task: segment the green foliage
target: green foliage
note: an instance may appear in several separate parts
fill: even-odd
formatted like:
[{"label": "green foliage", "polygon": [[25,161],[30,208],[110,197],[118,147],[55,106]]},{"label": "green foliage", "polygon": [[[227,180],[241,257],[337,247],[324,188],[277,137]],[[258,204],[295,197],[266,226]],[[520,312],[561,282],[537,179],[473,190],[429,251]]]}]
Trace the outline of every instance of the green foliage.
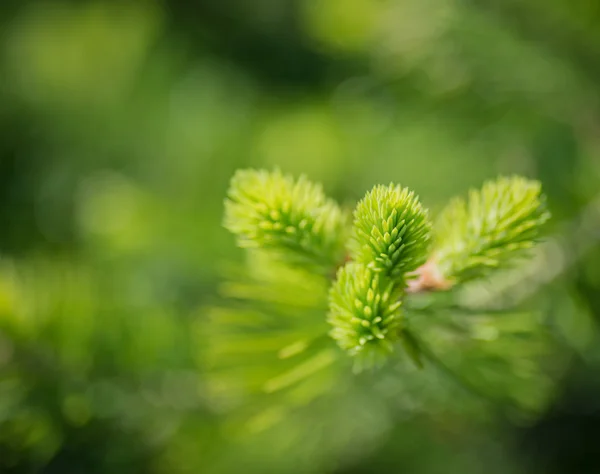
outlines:
[{"label": "green foliage", "polygon": [[[15,474],[163,474],[230,474],[242,467],[247,474],[373,472],[492,474],[535,472],[535,456],[512,456],[504,437],[514,435],[492,421],[506,399],[536,413],[574,378],[562,376],[560,360],[588,367],[597,362],[599,328],[593,310],[600,307],[598,222],[600,90],[598,4],[557,0],[482,2],[340,0],[284,2],[266,0],[250,11],[238,2],[126,2],[2,1],[0,169],[0,472]],[[499,171],[535,171],[550,196],[556,236],[514,272],[494,272],[465,286],[455,277],[449,291],[435,291],[434,264],[426,286],[419,268],[402,297],[402,335],[412,334],[424,370],[410,362],[401,337],[382,369],[352,374],[354,360],[329,337],[328,294],[336,272],[295,258],[275,262],[254,256],[235,265],[222,260],[240,257],[222,226],[224,189],[236,168],[270,166],[322,180],[343,199],[392,180],[411,187],[432,206]],[[559,449],[535,449],[582,465],[564,442]],[[576,378],[591,389],[598,377],[585,372]],[[464,394],[465,384],[484,397]],[[545,329],[562,342],[544,340]],[[207,48],[207,39],[226,48]]]},{"label": "green foliage", "polygon": [[544,369],[544,361],[553,360],[554,371],[561,365],[555,358],[554,349],[547,326],[540,324],[539,313],[528,311],[506,311],[504,315],[482,310],[466,315],[458,309],[448,309],[437,307],[426,313],[413,315],[411,319],[411,333],[418,338],[420,347],[427,353],[423,358],[441,365],[460,379],[461,384],[480,397],[493,401],[499,405],[516,408],[526,413],[535,413],[536,409],[546,403],[551,392],[552,375]]},{"label": "green foliage", "polygon": [[351,246],[353,260],[364,264],[374,271],[381,272],[395,279],[402,279],[405,273],[415,270],[426,261],[431,228],[427,213],[413,192],[406,188],[391,184],[387,186],[377,185],[358,204],[354,214],[354,230]]},{"label": "green foliage", "polygon": [[400,305],[400,292],[398,286],[384,275],[376,272],[359,263],[349,263],[338,271],[337,278],[331,289],[330,296],[330,312],[327,320],[333,327],[330,333],[331,337],[338,342],[339,346],[352,355],[359,355],[361,364],[373,365],[393,351],[393,343],[398,339],[398,332],[401,322]]},{"label": "green foliage", "polygon": [[241,170],[236,173],[232,180],[228,198],[225,203],[225,226],[238,237],[238,244],[242,247],[268,249],[289,262],[328,272],[335,268],[343,258],[346,229],[346,219],[338,206],[325,196],[321,186],[310,182],[304,176],[296,180],[277,171],[270,173],[265,171]]},{"label": "green foliage", "polygon": [[533,247],[540,235],[540,228],[550,218],[545,206],[545,199],[541,193],[541,183],[519,177],[502,177],[497,180],[485,183],[481,190],[471,190],[467,200],[455,198],[442,213],[437,226],[437,238],[434,259],[443,276],[452,281],[463,282],[488,275],[492,270],[508,267]]},{"label": "green foliage", "polygon": [[[329,291],[329,310],[326,318],[331,327],[329,334],[345,352],[354,357],[357,370],[380,364],[393,352],[396,342],[401,341],[407,357],[421,367],[423,347],[418,343],[421,334],[413,334],[407,325],[409,321],[399,309],[410,294],[449,289],[458,283],[486,275],[491,269],[503,267],[533,246],[548,215],[544,208],[540,184],[517,177],[486,183],[481,191],[471,191],[468,203],[456,199],[443,214],[437,228],[437,246],[430,255],[429,248],[432,227],[426,210],[412,191],[397,185],[375,186],[358,204],[354,212],[354,225],[347,244],[349,251],[345,258],[342,252],[347,235],[341,213],[336,205],[325,197],[320,187],[302,178],[296,181],[277,172],[242,170],[233,177],[226,207],[225,225],[236,234],[242,246],[260,249],[284,262],[299,264],[299,269],[313,266],[324,270],[339,267]],[[262,300],[276,287],[279,294],[285,294],[279,286],[272,286],[257,291],[257,300]],[[284,276],[281,269],[270,276],[276,279]]]}]

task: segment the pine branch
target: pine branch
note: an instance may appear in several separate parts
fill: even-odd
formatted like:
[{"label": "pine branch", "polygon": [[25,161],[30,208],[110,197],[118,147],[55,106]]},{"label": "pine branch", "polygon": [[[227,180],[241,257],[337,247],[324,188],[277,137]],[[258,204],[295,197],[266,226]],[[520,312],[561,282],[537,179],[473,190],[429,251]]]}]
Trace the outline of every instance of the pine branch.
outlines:
[{"label": "pine branch", "polygon": [[[434,326],[433,316],[459,312],[464,315],[470,311],[457,303],[453,292],[446,292],[447,307],[427,308],[420,312],[435,311],[419,329],[422,335],[407,331],[405,316],[400,309],[408,294],[436,290],[448,290],[465,282],[487,276],[497,269],[509,267],[528,252],[539,238],[541,227],[549,217],[539,183],[518,177],[502,178],[485,184],[480,191],[472,190],[467,199],[453,199],[438,221],[435,246],[430,253],[431,224],[426,210],[412,191],[397,185],[375,186],[356,206],[352,229],[338,206],[324,195],[322,188],[303,177],[296,180],[279,172],[241,170],[233,177],[226,202],[224,225],[236,235],[239,246],[260,250],[272,263],[275,256],[278,265],[267,265],[255,259],[250,273],[268,277],[260,285],[227,287],[232,294],[252,299],[257,306],[286,301],[290,285],[300,291],[298,310],[303,312],[304,302],[312,291],[301,290],[303,279],[310,279],[319,274],[320,297],[323,301],[328,287],[330,337],[353,359],[357,370],[382,363],[393,350],[397,342],[403,342],[406,355],[420,367],[424,356],[419,338]],[[306,342],[294,335],[287,343],[296,349]],[[337,276],[329,288],[332,272],[337,267]],[[295,278],[283,278],[289,271],[294,272]],[[466,334],[467,342],[478,336]],[[292,300],[297,301],[298,295],[294,293]]]},{"label": "pine branch", "polygon": [[398,338],[398,332],[402,319],[399,309],[401,305],[399,298],[401,293],[396,285],[382,274],[375,272],[360,263],[349,263],[338,271],[337,279],[330,291],[330,310],[327,321],[334,327],[329,333],[340,347],[353,356],[358,356],[356,369],[378,364],[393,350],[393,344]]},{"label": "pine branch", "polygon": [[425,262],[429,246],[431,227],[428,217],[428,212],[424,209],[416,196],[406,188],[391,184],[387,186],[375,186],[358,204],[354,214],[354,228],[350,246],[352,258],[376,272],[381,272],[387,276],[402,281],[406,273],[413,271]]},{"label": "pine branch", "polygon": [[336,203],[326,197],[320,185],[314,184],[303,177],[296,180],[277,171],[273,172],[249,170],[241,170],[236,173],[232,179],[225,206],[224,226],[238,237],[238,246],[249,248],[261,248],[269,250],[283,260],[323,273],[329,273],[343,260],[347,230],[347,220]]},{"label": "pine branch", "polygon": [[545,198],[541,193],[541,183],[518,177],[511,177],[485,183],[481,190],[471,190],[467,201],[460,198],[454,199],[443,212],[437,224],[437,239],[432,260],[443,277],[450,283],[463,282],[486,276],[494,270],[510,267],[517,260],[527,255],[529,250],[537,243],[542,225],[549,219],[550,215],[545,206]]}]

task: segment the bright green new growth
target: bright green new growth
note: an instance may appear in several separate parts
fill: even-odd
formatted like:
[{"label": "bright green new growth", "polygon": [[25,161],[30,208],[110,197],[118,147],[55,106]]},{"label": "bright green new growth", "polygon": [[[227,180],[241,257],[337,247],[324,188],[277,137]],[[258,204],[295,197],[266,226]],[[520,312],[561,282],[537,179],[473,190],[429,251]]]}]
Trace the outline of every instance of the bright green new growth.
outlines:
[{"label": "bright green new growth", "polygon": [[331,272],[343,258],[346,233],[346,219],[337,204],[325,196],[321,186],[310,182],[304,176],[296,180],[277,171],[273,172],[249,170],[240,170],[233,176],[225,206],[224,226],[238,237],[238,246],[249,248],[262,248],[267,249],[287,261],[324,272]]},{"label": "bright green new growth", "polygon": [[348,263],[338,271],[337,278],[330,291],[330,312],[327,320],[333,327],[330,334],[340,347],[347,351],[350,355],[359,356],[362,365],[372,365],[393,351],[393,344],[398,338],[398,332],[401,322],[400,308],[401,304],[400,299],[401,293],[396,285],[382,274],[374,271],[359,263]]},{"label": "bright green new growth", "polygon": [[448,280],[462,282],[485,276],[495,269],[508,267],[517,259],[525,255],[527,250],[534,246],[540,234],[540,227],[549,219],[550,215],[545,206],[545,200],[541,193],[541,183],[520,177],[503,178],[485,183],[481,190],[470,190],[468,201],[461,199],[454,199],[443,212],[437,224],[437,240],[433,258],[443,276]]},{"label": "bright green new growth", "polygon": [[389,186],[377,185],[358,203],[354,215],[354,227],[351,245],[351,255],[353,259],[366,265],[372,270],[383,273],[395,279],[402,279],[405,273],[415,270],[426,261],[430,239],[431,227],[427,212],[412,191],[390,183]]},{"label": "bright green new growth", "polygon": [[435,248],[430,250],[432,227],[427,212],[412,191],[397,185],[376,186],[359,202],[354,212],[354,224],[350,232],[347,218],[336,204],[325,196],[321,187],[302,177],[296,180],[277,172],[242,170],[234,175],[225,205],[225,226],[236,235],[240,246],[259,249],[285,263],[329,277],[338,269],[336,277],[329,290],[329,310],[326,321],[332,326],[329,334],[343,350],[356,359],[356,369],[376,365],[393,351],[395,342],[402,341],[410,358],[420,366],[421,350],[409,321],[400,312],[401,303],[413,293],[445,290],[469,280],[485,276],[494,269],[508,266],[536,243],[542,224],[550,217],[545,208],[540,183],[519,177],[503,178],[485,184],[481,190],[470,192],[468,200],[454,199],[437,222]]}]

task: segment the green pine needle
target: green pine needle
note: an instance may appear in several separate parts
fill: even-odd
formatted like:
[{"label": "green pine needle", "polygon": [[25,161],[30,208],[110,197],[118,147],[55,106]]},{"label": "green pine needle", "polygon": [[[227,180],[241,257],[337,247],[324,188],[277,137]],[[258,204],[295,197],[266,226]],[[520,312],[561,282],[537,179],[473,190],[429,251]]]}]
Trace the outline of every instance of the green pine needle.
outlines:
[{"label": "green pine needle", "polygon": [[357,261],[366,265],[374,271],[383,273],[395,279],[403,278],[403,275],[416,269],[425,262],[429,246],[431,227],[427,211],[423,207],[414,193],[397,185],[390,184],[389,186],[377,185],[358,204],[354,214],[354,229],[351,245],[351,255]]},{"label": "green pine needle", "polygon": [[541,193],[541,183],[520,177],[504,177],[485,183],[481,190],[470,190],[468,201],[459,198],[452,201],[443,212],[436,228],[438,235],[434,257],[440,271],[448,280],[463,282],[488,275],[493,270],[510,266],[518,258],[526,255],[528,249],[534,246],[538,239],[542,225],[549,219],[550,215],[545,206],[545,198]]},{"label": "green pine needle", "polygon": [[329,272],[344,259],[344,249],[347,232],[346,218],[336,203],[326,197],[320,185],[310,182],[303,176],[296,180],[277,171],[273,172],[250,170],[240,170],[233,176],[225,205],[224,226],[237,236],[239,246],[249,248],[261,248],[269,250],[286,261],[323,272]]},{"label": "green pine needle", "polygon": [[330,310],[327,321],[334,327],[329,333],[340,347],[353,356],[358,356],[360,365],[368,366],[376,364],[392,352],[394,343],[398,338],[398,331],[402,320],[400,312],[400,293],[391,281],[382,274],[371,270],[364,265],[356,263],[348,263],[338,271],[337,279],[329,292]]}]

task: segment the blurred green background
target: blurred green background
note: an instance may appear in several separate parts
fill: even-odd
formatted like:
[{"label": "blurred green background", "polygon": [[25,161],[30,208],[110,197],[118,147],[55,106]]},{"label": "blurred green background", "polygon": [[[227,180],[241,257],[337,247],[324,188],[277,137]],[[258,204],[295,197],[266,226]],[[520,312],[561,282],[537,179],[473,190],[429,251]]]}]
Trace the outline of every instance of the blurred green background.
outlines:
[{"label": "blurred green background", "polygon": [[[0,473],[345,473],[600,473],[600,354],[598,340],[600,297],[600,4],[582,0],[346,0],[58,1],[4,0],[0,6]],[[419,405],[437,391],[434,379],[412,403],[414,410],[393,410],[371,393],[341,396],[335,404],[310,403],[294,415],[256,421],[258,427],[248,435],[238,419],[208,395],[209,377],[202,354],[212,335],[203,330],[209,309],[222,300],[219,290],[229,265],[242,261],[242,254],[221,225],[223,197],[234,170],[248,166],[280,169],[323,182],[327,192],[348,205],[375,184],[393,181],[412,187],[435,212],[452,196],[497,175],[516,173],[542,180],[554,218],[545,252],[512,295],[541,311],[561,341],[561,374],[540,413],[526,423],[499,410],[459,409],[450,397],[433,409]]]}]

